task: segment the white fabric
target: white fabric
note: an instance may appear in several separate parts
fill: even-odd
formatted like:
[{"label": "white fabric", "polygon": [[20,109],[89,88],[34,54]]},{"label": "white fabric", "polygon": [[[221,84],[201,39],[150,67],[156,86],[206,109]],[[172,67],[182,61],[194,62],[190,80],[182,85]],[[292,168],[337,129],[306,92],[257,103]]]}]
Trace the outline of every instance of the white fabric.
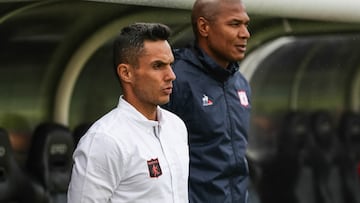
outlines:
[{"label": "white fabric", "polygon": [[[88,203],[92,202],[101,203],[121,203],[125,202],[148,203],[154,202],[159,203],[183,203],[188,202],[188,171],[189,159],[187,137],[187,131],[183,121],[175,115],[159,107],[158,108],[158,121],[152,121],[147,119],[121,97],[117,108],[108,113],[98,120],[81,139],[73,155],[74,163],[72,176],[68,191],[68,203]],[[150,177],[148,162],[152,159],[158,159],[162,174],[157,177]]]}]

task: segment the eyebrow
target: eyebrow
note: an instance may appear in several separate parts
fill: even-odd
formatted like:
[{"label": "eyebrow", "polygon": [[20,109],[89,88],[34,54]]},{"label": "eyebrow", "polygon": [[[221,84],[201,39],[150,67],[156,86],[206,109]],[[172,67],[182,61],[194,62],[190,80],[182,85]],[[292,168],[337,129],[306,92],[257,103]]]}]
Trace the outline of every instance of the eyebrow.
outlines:
[{"label": "eyebrow", "polygon": [[175,61],[173,60],[169,61],[171,62],[167,62],[159,59],[154,61],[153,61],[149,64],[154,65],[164,65],[171,64]]}]

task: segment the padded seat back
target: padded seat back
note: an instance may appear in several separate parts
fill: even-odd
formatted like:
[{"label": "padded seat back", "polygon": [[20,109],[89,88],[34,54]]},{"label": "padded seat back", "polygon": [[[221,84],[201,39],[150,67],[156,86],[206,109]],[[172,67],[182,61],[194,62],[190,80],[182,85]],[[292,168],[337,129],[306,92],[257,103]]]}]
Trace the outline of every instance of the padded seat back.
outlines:
[{"label": "padded seat back", "polygon": [[322,148],[327,148],[325,149],[331,148],[334,144],[336,137],[336,130],[333,119],[332,118],[328,112],[324,111],[316,111],[318,112],[314,112],[311,118],[311,126],[314,138],[317,145]]},{"label": "padded seat back", "polygon": [[54,123],[45,123],[40,125],[35,129],[32,140],[27,165],[29,171],[33,176],[39,180],[40,184],[42,184],[52,200],[52,202],[64,202],[66,199],[67,190],[71,175],[72,163],[72,155],[74,148],[74,143],[72,135],[69,129],[62,125]]},{"label": "padded seat back", "polygon": [[345,112],[340,120],[338,134],[342,144],[342,155],[338,161],[340,165],[343,180],[344,202],[349,203],[360,203],[360,176],[359,172],[360,160],[360,114],[353,112]]},{"label": "padded seat back", "polygon": [[352,154],[357,161],[360,161],[360,115],[359,113],[351,112],[345,112],[340,121],[339,128],[339,137],[342,142],[345,146]]},{"label": "padded seat back", "polygon": [[36,202],[31,198],[30,198],[29,194],[35,195],[29,186],[31,185],[27,177],[16,161],[14,156],[8,133],[4,129],[0,129],[0,203],[20,203],[24,202],[29,203]]},{"label": "padded seat back", "polygon": [[278,145],[280,149],[284,148],[288,148],[287,152],[291,151],[291,153],[297,154],[301,152],[307,144],[308,143],[309,135],[309,124],[308,117],[305,113],[297,111],[293,111],[286,114],[283,123],[283,130],[279,137],[279,145]]},{"label": "padded seat back", "polygon": [[311,127],[312,133],[315,143],[314,149],[310,155],[309,161],[311,165],[314,175],[315,192],[318,203],[342,203],[342,196],[341,183],[342,179],[339,166],[336,162],[337,156],[338,158],[340,152],[338,143],[336,138],[336,130],[335,126],[334,121],[329,112],[320,110],[313,113],[311,117]]}]

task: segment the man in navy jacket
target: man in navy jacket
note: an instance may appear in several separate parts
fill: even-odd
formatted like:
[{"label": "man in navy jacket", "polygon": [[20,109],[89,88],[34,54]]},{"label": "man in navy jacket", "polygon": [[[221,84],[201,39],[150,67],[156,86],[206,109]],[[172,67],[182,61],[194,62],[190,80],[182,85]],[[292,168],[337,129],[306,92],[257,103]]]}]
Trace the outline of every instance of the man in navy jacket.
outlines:
[{"label": "man in navy jacket", "polygon": [[250,88],[248,82],[239,71],[238,61],[244,58],[247,42],[250,36],[248,29],[249,17],[241,0],[196,0],[192,12],[192,21],[195,38],[195,43],[184,49],[174,50],[175,61],[173,68],[177,78],[174,82],[173,92],[169,102],[165,107],[178,115],[184,120],[189,132],[190,160],[189,189],[189,198],[191,203],[236,203],[246,203],[248,198],[247,190],[249,178],[249,172],[246,157],[250,111],[251,107],[250,98]]}]

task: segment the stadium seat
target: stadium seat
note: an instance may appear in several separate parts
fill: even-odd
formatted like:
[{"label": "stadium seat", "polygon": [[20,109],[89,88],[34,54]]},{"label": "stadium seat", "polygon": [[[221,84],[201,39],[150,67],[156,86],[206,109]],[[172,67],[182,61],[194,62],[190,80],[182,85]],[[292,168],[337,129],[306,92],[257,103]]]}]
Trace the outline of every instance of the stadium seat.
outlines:
[{"label": "stadium seat", "polygon": [[16,160],[15,160],[12,148],[7,131],[3,129],[0,129],[0,203],[41,203],[45,202],[44,193],[41,187],[37,187],[36,185],[32,184],[30,180],[19,166]]},{"label": "stadium seat", "polygon": [[338,134],[340,140],[342,145],[341,150],[341,155],[338,160],[338,161],[343,179],[342,185],[344,193],[344,202],[349,203],[360,203],[360,180],[359,176],[360,150],[360,114],[353,112],[345,112],[342,116],[339,123]]},{"label": "stadium seat", "polygon": [[350,112],[345,112],[342,116],[339,125],[339,138],[346,147],[347,149],[351,151],[352,157],[354,159],[360,160],[360,113]]},{"label": "stadium seat", "polygon": [[[281,123],[282,129],[279,133],[277,140],[277,155],[266,163],[262,164],[259,191],[261,202],[268,203],[291,203],[295,203],[299,202],[298,193],[303,195],[303,190],[298,188],[298,184],[299,178],[302,174],[302,153],[308,141],[309,133],[308,117],[304,112],[292,111],[285,115]],[[310,194],[306,194],[306,196]]]},{"label": "stadium seat", "polygon": [[33,136],[28,158],[27,167],[30,174],[36,180],[44,187],[48,198],[51,203],[66,203],[67,194],[67,190],[71,175],[72,161],[72,155],[74,148],[74,143],[72,135],[69,129],[62,125],[54,123],[42,123],[35,130]]},{"label": "stadium seat", "polygon": [[339,165],[336,162],[340,152],[337,138],[336,133],[336,129],[335,125],[334,120],[328,112],[323,110],[319,110],[312,113],[310,120],[311,126],[311,132],[314,143],[311,149],[307,158],[307,163],[311,168],[313,173],[315,192],[316,202],[323,203],[342,203],[341,177]]}]

